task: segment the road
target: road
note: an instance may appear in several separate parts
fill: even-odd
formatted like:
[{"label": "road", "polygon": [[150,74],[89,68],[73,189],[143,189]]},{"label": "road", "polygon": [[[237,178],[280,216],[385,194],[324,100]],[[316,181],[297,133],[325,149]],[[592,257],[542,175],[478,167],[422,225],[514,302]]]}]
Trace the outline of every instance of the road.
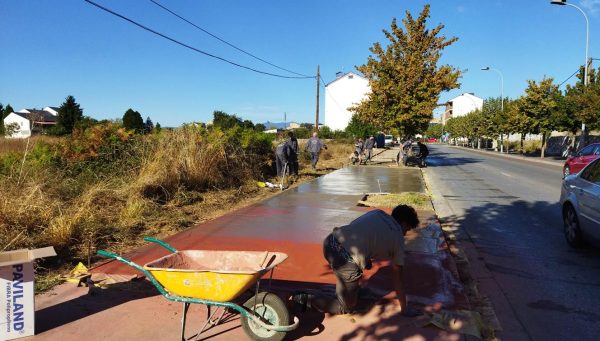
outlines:
[{"label": "road", "polygon": [[463,149],[440,145],[430,147],[431,152],[425,172],[432,187],[449,210],[446,214],[460,225],[459,236],[471,250],[468,254],[472,272],[478,281],[480,292],[490,298],[504,331],[498,334],[503,340],[597,340],[600,333],[600,249],[589,247],[579,250],[573,250],[567,245],[562,232],[562,221],[559,202],[561,180],[561,167],[484,154]]}]

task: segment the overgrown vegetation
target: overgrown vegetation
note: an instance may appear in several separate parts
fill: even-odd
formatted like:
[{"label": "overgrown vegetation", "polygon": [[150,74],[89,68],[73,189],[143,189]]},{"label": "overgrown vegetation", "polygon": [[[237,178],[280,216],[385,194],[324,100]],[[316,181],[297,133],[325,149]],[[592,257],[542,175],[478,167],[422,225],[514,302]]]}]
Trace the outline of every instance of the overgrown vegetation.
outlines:
[{"label": "overgrown vegetation", "polygon": [[[139,241],[141,234],[160,236],[172,234],[205,219],[210,219],[231,209],[272,194],[269,190],[259,188],[255,181],[274,181],[272,164],[274,136],[236,125],[228,129],[191,124],[157,133],[142,135],[126,129],[119,124],[110,122],[83,129],[75,128],[72,135],[63,137],[36,137],[25,140],[0,139],[0,251],[53,245],[60,257],[47,260],[45,265],[54,268],[87,260],[99,247],[123,252]],[[328,142],[329,148],[322,153],[318,173],[303,167],[296,183],[319,176],[329,170],[341,167],[351,149],[351,145]],[[301,157],[301,165],[306,167],[307,163]]]}]

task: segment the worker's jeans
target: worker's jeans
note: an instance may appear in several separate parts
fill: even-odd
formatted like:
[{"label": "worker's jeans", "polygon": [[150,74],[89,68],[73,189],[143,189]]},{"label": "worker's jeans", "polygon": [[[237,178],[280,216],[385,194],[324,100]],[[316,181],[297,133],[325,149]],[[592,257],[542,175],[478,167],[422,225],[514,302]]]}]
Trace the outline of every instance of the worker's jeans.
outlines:
[{"label": "worker's jeans", "polygon": [[366,157],[366,161],[371,161],[373,154],[373,149],[367,149]]},{"label": "worker's jeans", "polygon": [[316,165],[319,159],[319,153],[317,152],[310,152],[311,156],[311,165],[313,169],[316,169]]},{"label": "worker's jeans", "polygon": [[339,314],[350,313],[356,305],[358,301],[359,289],[359,281],[362,276],[362,271],[355,263],[348,259],[347,252],[337,249],[331,245],[331,235],[325,238],[323,248],[324,256],[332,269],[336,277],[336,297],[316,296],[311,299],[311,306],[316,309],[324,313],[335,314]]}]

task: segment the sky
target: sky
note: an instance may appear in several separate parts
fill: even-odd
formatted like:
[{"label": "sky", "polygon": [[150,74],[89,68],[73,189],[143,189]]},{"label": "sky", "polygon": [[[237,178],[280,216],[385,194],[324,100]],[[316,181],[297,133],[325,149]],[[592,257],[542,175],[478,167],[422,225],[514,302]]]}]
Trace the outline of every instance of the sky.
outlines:
[{"label": "sky", "polygon": [[[289,121],[315,122],[317,84],[314,78],[296,79],[275,77],[251,71],[184,47],[147,31],[82,0],[0,0],[0,103],[9,104],[15,109],[60,106],[68,95],[74,96],[86,115],[98,119],[119,119],[129,107],[165,127],[211,120],[213,111],[220,110],[257,123]],[[441,94],[440,104],[468,91],[483,98],[500,96],[501,89],[506,97],[516,98],[522,95],[529,79],[538,81],[546,76],[554,78],[557,85],[567,79],[585,61],[585,18],[575,7],[550,5],[550,0],[387,0],[367,1],[345,0],[266,0],[256,1],[226,0],[184,1],[154,0],[204,30],[234,46],[277,66],[303,75],[314,76],[319,65],[322,79],[326,84],[335,79],[336,72],[356,72],[355,66],[366,63],[373,42],[387,43],[381,30],[389,28],[393,18],[403,19],[408,9],[416,18],[426,3],[432,5],[428,28],[444,24],[443,35],[460,39],[445,49],[440,62],[463,70],[460,88]],[[169,13],[149,0],[92,0],[97,3],[162,34],[201,51],[246,67],[273,74],[298,76],[256,59],[231,47]],[[589,57],[600,57],[600,48],[595,46],[600,37],[600,0],[568,0],[583,10],[589,18]],[[320,86],[320,122],[324,121],[324,86]],[[498,72],[480,70],[484,65],[499,70],[504,78],[503,90]]]}]

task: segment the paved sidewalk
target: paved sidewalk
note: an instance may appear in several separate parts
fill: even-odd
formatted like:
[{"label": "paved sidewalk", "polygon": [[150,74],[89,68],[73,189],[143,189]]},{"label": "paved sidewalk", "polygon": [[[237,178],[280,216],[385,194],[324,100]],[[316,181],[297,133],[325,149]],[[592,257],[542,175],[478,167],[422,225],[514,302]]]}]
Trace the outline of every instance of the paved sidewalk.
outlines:
[{"label": "paved sidewalk", "polygon": [[[370,209],[356,205],[364,193],[383,192],[424,191],[421,172],[417,170],[394,167],[380,166],[360,166],[343,168],[259,203],[201,224],[165,240],[178,249],[267,250],[286,252],[290,256],[275,272],[272,290],[284,298],[299,287],[325,292],[333,292],[335,279],[322,256],[322,241],[332,228],[349,222]],[[179,336],[181,305],[166,300],[145,280],[119,284],[105,290],[94,290],[94,295],[87,295],[88,289],[68,284],[64,284],[36,298],[37,340],[121,339],[126,340],[172,340]],[[469,309],[457,276],[454,262],[448,251],[440,229],[433,219],[433,211],[419,211],[422,227],[407,234],[405,276],[409,301],[433,309]],[[459,340],[462,336],[458,333],[445,331],[432,326],[424,326],[429,317],[406,318],[390,310],[384,299],[363,313],[351,316],[327,316],[315,312],[299,314],[301,322],[299,329],[289,334],[287,339],[310,338],[317,340]],[[371,270],[365,272],[364,282],[372,292],[383,297],[393,297],[393,289],[389,276],[390,268],[387,262],[376,262]],[[210,329],[203,337],[218,340],[243,340],[247,338],[241,329],[238,316],[230,316],[224,324]],[[164,248],[151,244],[126,255],[132,260],[142,264],[166,254]],[[108,262],[93,271],[114,274],[136,274],[132,269],[118,262]],[[205,317],[205,307],[192,307],[189,327],[199,329],[201,319]]]}]

